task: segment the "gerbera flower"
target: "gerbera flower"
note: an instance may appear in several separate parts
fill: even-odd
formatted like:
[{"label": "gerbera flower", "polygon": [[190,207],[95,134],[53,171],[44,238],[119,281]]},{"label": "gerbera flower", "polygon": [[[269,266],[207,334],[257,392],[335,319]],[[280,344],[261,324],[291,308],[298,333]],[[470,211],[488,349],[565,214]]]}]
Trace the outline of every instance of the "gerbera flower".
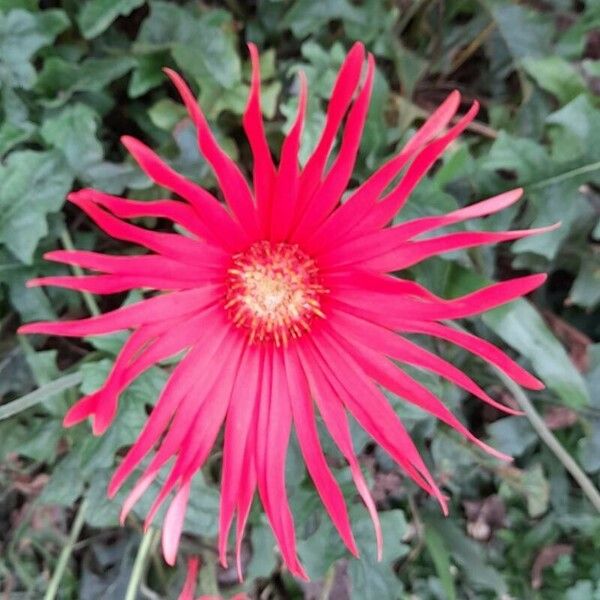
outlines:
[{"label": "gerbera flower", "polygon": [[[102,388],[74,404],[64,419],[66,427],[92,417],[94,434],[101,434],[115,417],[120,392],[145,369],[175,354],[184,352],[139,436],[116,470],[108,491],[112,497],[148,454],[153,456],[123,505],[124,517],[170,460],[171,470],[146,519],[149,524],[166,498],[175,492],[163,524],[163,550],[167,562],[174,563],[193,477],[205,462],[223,425],[224,433],[221,484],[219,548],[222,562],[226,565],[228,534],[237,514],[237,559],[248,515],[256,489],[289,570],[299,577],[307,576],[297,557],[294,523],[286,495],[284,474],[288,441],[293,426],[308,470],[339,535],[353,554],[358,554],[342,493],[326,462],[316,428],[317,413],[348,463],[357,489],[373,520],[379,553],[382,535],[375,506],[357,460],[348,423],[350,414],[422,489],[436,497],[445,513],[446,501],[404,427],[383,394],[382,387],[429,412],[490,453],[501,457],[471,434],[437,397],[403,370],[402,362],[435,373],[496,408],[503,408],[464,372],[408,339],[405,334],[421,334],[447,340],[496,366],[523,386],[538,390],[544,385],[489,342],[448,326],[443,321],[478,314],[531,292],[545,281],[545,274],[515,278],[451,300],[442,299],[411,280],[391,274],[445,252],[522,238],[551,228],[516,231],[462,231],[421,238],[436,229],[494,213],[516,202],[523,191],[513,190],[444,215],[429,216],[389,226],[421,178],[477,114],[477,103],[447,130],[460,102],[459,92],[452,92],[397,156],[391,159],[341,202],[352,175],[373,86],[374,60],[358,42],[347,55],[336,80],[320,140],[304,167],[299,167],[298,154],[306,109],[307,83],[301,75],[298,112],[275,165],[267,143],[260,108],[260,76],[257,49],[251,44],[252,84],[243,124],[254,158],[252,188],[238,167],[218,145],[194,96],[179,75],[166,68],[197,128],[199,149],[212,168],[225,202],[178,174],[141,142],[128,136],[121,140],[150,179],[180,198],[146,202],[120,198],[87,188],[69,195],[69,200],[82,209],[106,234],[151,250],[148,255],[112,256],[86,251],[52,251],[45,258],[100,272],[80,277],[49,277],[33,280],[30,285],[54,285],[103,295],[139,288],[161,291],[155,296],[96,317],[73,321],[32,323],[21,328],[22,332],[74,336],[100,335],[128,329],[133,331]],[[189,234],[148,231],[126,220],[146,216],[165,218],[184,228]],[[344,118],[343,130],[334,159],[331,154]]]}]

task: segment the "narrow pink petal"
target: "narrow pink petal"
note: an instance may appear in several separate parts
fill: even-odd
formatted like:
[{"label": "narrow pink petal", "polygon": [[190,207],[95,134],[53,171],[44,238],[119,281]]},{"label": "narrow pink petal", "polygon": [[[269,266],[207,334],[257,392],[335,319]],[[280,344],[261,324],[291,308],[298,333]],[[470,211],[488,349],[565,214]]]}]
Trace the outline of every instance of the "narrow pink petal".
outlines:
[{"label": "narrow pink petal", "polygon": [[372,498],[356,457],[344,407],[335,389],[333,389],[330,382],[321,369],[318,355],[312,344],[302,341],[297,346],[298,354],[315,400],[326,427],[329,433],[349,465],[355,485],[367,509],[372,520],[376,539],[378,558],[381,559],[382,553],[382,538],[381,527],[375,504]]},{"label": "narrow pink petal", "polygon": [[447,226],[470,219],[489,215],[505,208],[517,201],[522,194],[522,189],[519,188],[461,209],[442,215],[428,216],[402,223],[391,228],[377,231],[348,241],[336,246],[334,256],[340,256],[346,253],[355,251],[367,253],[376,251],[382,253],[388,248],[396,247],[416,236],[437,228]]},{"label": "narrow pink petal", "polygon": [[445,306],[449,301],[437,296],[416,282],[383,273],[376,273],[358,268],[350,268],[343,271],[342,270],[324,274],[323,278],[325,288],[338,291],[351,290],[360,290],[367,293],[391,295],[398,299],[408,296],[409,301],[415,298],[426,301],[433,304],[438,303]]},{"label": "narrow pink petal", "polygon": [[338,381],[338,390],[344,403],[363,428],[376,440],[419,486],[437,498],[443,511],[447,513],[447,504],[413,442],[387,400],[355,361],[328,333],[322,331],[315,343],[322,358],[323,363],[328,369],[331,377]]},{"label": "narrow pink petal", "polygon": [[[453,233],[421,241],[409,242],[388,249],[384,243],[379,246],[385,248],[385,254],[374,249],[366,251],[357,251],[360,256],[358,262],[348,258],[347,253],[340,263],[359,262],[365,268],[380,271],[389,272],[407,268],[428,258],[452,251],[466,249],[479,246],[515,240],[552,231],[559,227],[560,223],[549,226],[524,230],[516,230],[501,232],[490,232],[478,231]],[[365,258],[369,253],[374,254],[378,253],[370,258]]]},{"label": "narrow pink petal", "polygon": [[[491,285],[466,295],[448,301],[434,296],[429,297],[424,294],[419,298],[417,293],[420,286],[415,287],[415,297],[406,296],[397,298],[373,289],[376,285],[368,284],[372,287],[365,290],[349,285],[340,285],[336,290],[335,296],[327,299],[326,304],[334,309],[339,308],[390,328],[406,322],[407,315],[416,320],[429,320],[456,319],[476,315],[504,304],[529,293],[543,284],[547,277],[545,274],[536,274],[509,280]],[[398,289],[404,288],[403,283]],[[406,291],[410,293],[408,286]]]},{"label": "narrow pink petal", "polygon": [[121,218],[132,218],[153,216],[159,218],[164,218],[176,223],[202,238],[207,238],[211,237],[206,225],[193,208],[184,203],[173,200],[165,200],[145,201],[133,200],[112,195],[88,188],[85,190],[87,199],[97,203],[111,211],[115,215]]},{"label": "narrow pink petal", "polygon": [[227,211],[214,196],[199,186],[189,181],[175,171],[160,159],[153,151],[140,141],[128,136],[122,136],[121,141],[132,155],[143,171],[157,184],[171,190],[189,202],[197,211],[200,217],[206,224],[210,232],[210,239],[230,250],[238,250],[248,242],[248,238],[240,226],[231,217]]},{"label": "narrow pink petal", "polygon": [[128,515],[134,506],[147,490],[156,478],[158,472],[153,472],[141,477],[136,483],[124,501],[120,514],[120,525],[124,524]]},{"label": "narrow pink petal", "polygon": [[147,345],[155,340],[156,336],[162,334],[173,322],[157,323],[157,324],[142,326],[129,337],[119,352],[111,370],[103,386],[95,392],[77,401],[67,412],[63,421],[64,427],[69,427],[78,423],[91,416],[95,417],[100,412],[104,413],[102,426],[94,420],[94,433],[98,434],[102,433],[111,421],[116,411],[117,405],[117,392],[107,394],[106,390],[113,390],[118,383],[122,374],[134,356]]},{"label": "narrow pink petal", "polygon": [[316,426],[313,403],[307,381],[301,366],[295,349],[290,348],[284,355],[290,400],[298,442],[308,470],[325,507],[341,537],[347,547],[353,555],[358,556],[358,549],[352,532],[344,498],[342,493],[327,463],[322,450]]},{"label": "narrow pink petal", "polygon": [[443,339],[449,341],[496,366],[520,385],[529,389],[540,390],[544,388],[544,384],[525,370],[500,349],[485,340],[467,332],[461,331],[438,323],[430,322],[407,321],[398,326],[399,330],[408,333],[419,333]]},{"label": "narrow pink petal", "polygon": [[480,447],[489,454],[502,460],[511,461],[510,457],[495,450],[482,442],[467,429],[446,407],[439,398],[424,386],[409,376],[396,366],[386,357],[355,341],[349,344],[345,338],[332,329],[332,333],[337,341],[356,361],[368,376],[384,387],[396,394],[405,400],[421,408],[456,430],[466,438]]},{"label": "narrow pink petal", "polygon": [[257,479],[254,455],[255,443],[255,433],[251,431],[249,438],[248,446],[245,458],[244,470],[244,477],[242,477],[238,499],[238,504],[237,508],[238,514],[236,525],[236,545],[235,549],[236,557],[236,566],[239,580],[243,581],[243,573],[241,559],[242,544],[244,533],[255,492]]},{"label": "narrow pink petal", "polygon": [[[207,278],[201,280],[191,281],[187,279],[168,278],[163,276],[151,277],[147,276],[121,275],[90,275],[88,276],[51,276],[31,279],[27,283],[27,287],[54,286],[73,290],[89,292],[95,294],[113,294],[136,289],[148,289],[166,291],[193,289],[211,280]],[[213,274],[212,279],[213,283],[223,278]]]},{"label": "narrow pink petal", "polygon": [[287,498],[285,483],[285,462],[292,420],[283,360],[279,351],[273,348],[269,362],[265,363],[259,408],[257,427],[256,461],[258,490],[268,518],[282,553],[284,561],[291,573],[300,578],[307,579],[306,573],[298,560],[293,519]]},{"label": "narrow pink petal", "polygon": [[413,190],[449,145],[458,137],[475,117],[480,105],[475,101],[469,111],[444,135],[427,145],[417,156],[397,186],[386,196],[380,202],[361,223],[360,229],[366,231],[381,228],[393,218],[403,206]]},{"label": "narrow pink petal", "polygon": [[164,70],[177,89],[198,131],[198,144],[203,155],[211,166],[214,172],[227,203],[241,226],[253,239],[259,236],[259,231],[257,215],[250,189],[246,180],[239,168],[223,150],[219,145],[208,125],[205,117],[195,98],[182,78],[175,72],[170,69],[166,68]]},{"label": "narrow pink petal", "polygon": [[383,353],[392,358],[432,372],[444,378],[472,394],[493,407],[510,414],[516,414],[513,410],[493,400],[487,393],[462,371],[436,355],[385,328],[343,312],[335,312],[335,328],[351,338],[355,338],[368,347]]},{"label": "narrow pink petal", "polygon": [[369,53],[366,78],[360,93],[349,112],[343,135],[339,152],[331,168],[327,171],[325,179],[308,202],[304,202],[305,210],[293,235],[295,240],[301,241],[317,227],[321,224],[339,202],[346,188],[351,177],[359,147],[363,129],[365,124],[372,91],[375,68],[374,58]]},{"label": "narrow pink petal", "polygon": [[[219,333],[219,347],[218,351],[207,356],[205,361],[199,361],[192,386],[178,407],[171,422],[168,430],[146,470],[150,472],[160,469],[167,461],[179,451],[194,421],[195,417],[202,406],[228,384],[224,374],[231,367],[224,363],[228,359],[237,365],[236,355],[238,343],[237,335],[223,327]],[[223,383],[219,384],[219,377],[223,377]]]},{"label": "narrow pink petal", "polygon": [[253,154],[253,184],[262,235],[266,236],[268,232],[265,226],[269,221],[271,197],[274,188],[275,174],[275,169],[266,137],[261,111],[261,105],[260,86],[261,82],[259,57],[256,46],[252,43],[248,43],[252,66],[251,87],[247,105],[243,117],[243,126]]},{"label": "narrow pink petal", "polygon": [[188,560],[188,569],[183,587],[178,600],[194,600],[194,595],[199,567],[199,561],[198,557],[190,557]]},{"label": "narrow pink petal", "polygon": [[243,469],[251,427],[255,420],[255,407],[258,394],[262,363],[261,350],[250,345],[247,349],[247,358],[244,364],[245,377],[238,377],[234,388],[226,419],[224,435],[219,525],[219,554],[221,563],[227,568],[227,544],[229,532],[237,504],[238,495],[241,485],[241,481],[245,476]]},{"label": "narrow pink petal", "polygon": [[281,241],[287,238],[296,209],[297,197],[299,186],[299,174],[298,155],[305,116],[307,93],[307,84],[305,75],[301,71],[299,75],[300,87],[297,114],[296,119],[282,146],[280,165],[276,176],[274,196],[272,200],[270,226],[272,241]]},{"label": "narrow pink petal", "polygon": [[460,101],[460,94],[454,90],[416,133],[398,155],[389,160],[366,180],[356,191],[309,236],[305,242],[305,247],[313,253],[317,253],[339,244],[343,240],[352,236],[352,230],[374,207],[379,196],[404,167],[420,149],[422,145],[434,138],[449,122],[456,112]]},{"label": "narrow pink petal", "polygon": [[207,326],[203,343],[193,348],[182,360],[174,370],[162,391],[152,411],[135,443],[129,450],[116,470],[110,482],[108,490],[109,496],[113,497],[126,479],[160,438],[192,386],[199,381],[204,385],[206,380],[203,373],[209,373],[210,369],[214,370],[214,362],[227,330],[222,324],[209,322]]},{"label": "narrow pink petal", "polygon": [[157,296],[96,316],[84,319],[30,323],[19,328],[19,333],[42,333],[52,335],[60,335],[70,337],[80,337],[107,334],[140,326],[144,324],[164,320],[165,313],[171,318],[182,317],[202,310],[219,299],[222,286],[206,286],[202,288],[170,293]]},{"label": "narrow pink petal", "polygon": [[184,279],[196,281],[200,286],[207,276],[213,276],[217,273],[222,276],[222,268],[211,267],[199,264],[195,265],[185,264],[163,256],[150,254],[146,255],[108,255],[92,251],[76,250],[54,250],[44,254],[44,259],[60,263],[79,266],[88,269],[118,275],[154,276],[168,278]]},{"label": "narrow pink petal", "polygon": [[450,122],[458,110],[460,104],[461,96],[459,90],[453,90],[417,131],[413,137],[411,138],[403,149],[403,152],[412,152],[416,150],[439,134]]},{"label": "narrow pink petal", "polygon": [[84,211],[99,227],[113,238],[138,244],[174,260],[191,264],[197,264],[201,262],[214,265],[224,265],[228,254],[219,248],[178,234],[151,231],[122,221],[106,212],[87,198],[87,192],[82,191],[69,194],[68,199]]},{"label": "narrow pink petal", "polygon": [[162,530],[162,543],[163,553],[165,560],[169,565],[173,566],[176,561],[177,552],[182,531],[184,519],[190,492],[190,483],[185,484],[187,485],[182,486],[169,508],[166,514]]},{"label": "narrow pink petal", "polygon": [[[225,342],[221,347],[222,355],[213,354],[200,366],[204,369],[198,372],[190,387],[183,391],[184,396],[183,401],[179,400],[174,417],[160,446],[141,476],[131,499],[127,498],[130,509],[147,487],[144,482],[153,480],[168,460],[175,456],[177,459],[168,479],[162,486],[146,517],[145,528],[149,527],[157,511],[166,497],[177,483],[187,484],[199,468],[212,446],[223,419],[211,416],[211,411],[218,411],[220,406],[228,401],[232,374],[238,364],[239,352],[231,354],[236,342],[235,336],[225,336]],[[126,470],[116,473],[109,487],[109,492],[115,492],[124,479],[131,471],[131,464]],[[142,447],[135,458],[138,462],[146,451]],[[163,411],[170,417],[173,411]],[[186,439],[191,441],[187,444],[182,443]],[[141,492],[136,490],[141,485]],[[228,364],[226,359],[232,359]]]},{"label": "narrow pink petal", "polygon": [[362,42],[356,42],[347,55],[337,77],[327,109],[325,126],[315,150],[307,162],[301,176],[299,199],[301,203],[298,209],[302,211],[320,183],[330,153],[338,130],[359,83],[365,54]]},{"label": "narrow pink petal", "polygon": [[[225,417],[226,412],[230,402],[232,390],[237,374],[244,373],[244,369],[239,369],[241,357],[243,352],[243,345],[238,342],[224,358],[224,365],[219,377],[214,386],[208,393],[205,401],[199,404],[197,411],[189,421],[184,438],[186,442],[181,444],[177,452],[177,458],[168,477],[148,512],[145,523],[145,528],[150,525],[162,503],[177,483],[185,484],[201,469],[213,446]],[[175,421],[172,427],[177,427]]]},{"label": "narrow pink petal", "polygon": [[393,227],[398,240],[402,239],[408,240],[416,236],[441,227],[445,227],[450,225],[472,219],[483,217],[500,211],[515,203],[521,197],[523,192],[522,188],[517,188],[504,193],[443,215],[428,216],[412,220]]},{"label": "narrow pink petal", "polygon": [[184,322],[166,322],[167,327],[172,326],[166,332],[156,336],[147,346],[142,348],[130,362],[106,381],[98,394],[99,409],[95,417],[93,428],[95,433],[104,431],[114,416],[117,406],[118,398],[122,391],[146,370],[152,366],[182,351],[195,344],[204,337],[206,328],[214,316],[214,309],[203,312],[188,319]]}]

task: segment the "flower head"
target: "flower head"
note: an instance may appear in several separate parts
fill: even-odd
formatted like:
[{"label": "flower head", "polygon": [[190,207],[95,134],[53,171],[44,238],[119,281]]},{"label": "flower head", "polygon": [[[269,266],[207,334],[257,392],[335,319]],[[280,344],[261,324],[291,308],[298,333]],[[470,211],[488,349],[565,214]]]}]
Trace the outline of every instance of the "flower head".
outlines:
[{"label": "flower head", "polygon": [[[134,304],[84,320],[34,323],[23,327],[22,332],[77,336],[99,335],[122,330],[132,330],[102,388],[78,401],[64,417],[67,427],[91,416],[95,434],[101,434],[115,417],[119,395],[140,373],[168,357],[183,352],[136,442],[123,459],[109,484],[112,497],[149,453],[152,457],[123,505],[124,517],[168,462],[171,470],[146,519],[149,524],[164,501],[174,492],[163,526],[163,551],[169,564],[175,561],[192,479],[206,460],[222,427],[224,432],[221,484],[219,550],[226,565],[228,534],[236,515],[238,570],[241,541],[253,498],[257,490],[288,569],[301,578],[306,574],[297,556],[294,524],[285,489],[285,458],[292,426],[313,482],[339,534],[352,553],[358,553],[343,496],[324,456],[316,426],[317,414],[348,463],[357,489],[373,520],[380,553],[381,535],[377,512],[355,454],[348,422],[350,414],[422,489],[436,497],[445,512],[446,501],[404,427],[383,394],[382,387],[429,412],[493,455],[502,456],[473,436],[443,402],[402,368],[403,363],[437,374],[489,404],[503,409],[463,371],[408,339],[405,334],[420,334],[449,341],[496,366],[523,386],[539,390],[543,385],[491,343],[445,324],[447,320],[474,315],[531,292],[545,280],[545,275],[522,276],[449,300],[438,297],[414,281],[391,274],[448,251],[522,238],[549,228],[502,232],[470,230],[424,237],[437,229],[497,212],[519,200],[522,190],[513,190],[443,215],[430,216],[389,225],[421,178],[477,114],[477,103],[452,126],[461,97],[453,91],[400,152],[340,202],[352,175],[373,86],[374,61],[359,42],[350,51],[337,77],[320,140],[302,169],[298,157],[306,105],[306,81],[301,75],[297,117],[283,144],[278,164],[271,159],[260,110],[260,77],[257,50],[251,44],[252,86],[243,122],[254,159],[251,187],[238,167],[219,146],[190,90],[177,74],[167,69],[197,129],[200,151],[214,171],[224,202],[174,171],[140,141],[125,136],[122,141],[145,173],[177,198],[146,202],[120,198],[87,188],[68,197],[110,236],[142,246],[150,253],[122,257],[77,250],[48,252],[46,258],[96,271],[83,277],[49,277],[32,281],[31,285],[54,285],[101,294],[144,288],[161,292]],[[187,234],[156,232],[131,224],[130,219],[145,216],[164,218],[184,228]],[[345,118],[337,153],[330,155]]]}]

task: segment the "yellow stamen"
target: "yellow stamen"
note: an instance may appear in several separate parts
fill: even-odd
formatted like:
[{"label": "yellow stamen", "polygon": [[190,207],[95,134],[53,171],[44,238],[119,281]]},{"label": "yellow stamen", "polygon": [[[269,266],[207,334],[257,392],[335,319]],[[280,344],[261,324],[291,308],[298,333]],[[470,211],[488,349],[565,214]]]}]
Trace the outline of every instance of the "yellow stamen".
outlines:
[{"label": "yellow stamen", "polygon": [[263,341],[273,341],[276,346],[287,346],[290,340],[298,338],[310,329],[311,320],[316,316],[325,318],[321,305],[321,296],[328,291],[322,285],[316,263],[294,244],[260,241],[233,257],[233,265],[228,270],[227,291],[225,307],[236,326],[246,328],[250,342]]}]

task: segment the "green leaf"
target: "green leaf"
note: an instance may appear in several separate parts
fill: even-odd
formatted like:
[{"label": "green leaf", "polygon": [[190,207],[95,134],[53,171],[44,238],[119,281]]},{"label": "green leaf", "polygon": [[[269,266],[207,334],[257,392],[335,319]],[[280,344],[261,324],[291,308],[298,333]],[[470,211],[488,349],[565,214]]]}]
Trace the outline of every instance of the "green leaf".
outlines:
[{"label": "green leaf", "polygon": [[41,129],[41,135],[47,143],[63,153],[73,173],[81,179],[85,180],[87,171],[91,166],[101,161],[103,157],[103,149],[96,137],[98,115],[88,106],[81,104],[71,104],[54,117],[47,119]]},{"label": "green leaf", "polygon": [[383,537],[383,558],[380,563],[377,559],[372,521],[361,507],[361,511],[352,510],[352,522],[358,548],[361,554],[361,559],[349,559],[348,570],[351,581],[351,596],[353,600],[398,600],[404,597],[401,584],[393,569],[393,564],[408,553],[408,547],[401,541],[406,533],[407,525],[404,513],[399,509],[380,512],[380,518]]},{"label": "green leaf", "polygon": [[0,166],[0,239],[13,254],[24,263],[31,263],[34,251],[39,240],[48,233],[46,218],[48,213],[58,211],[62,205],[66,194],[72,188],[72,178],[60,154],[55,151],[44,152],[24,151],[10,154],[4,165]]},{"label": "green leaf", "polygon": [[551,23],[539,13],[518,5],[490,0],[492,15],[497,25],[498,29],[512,56],[517,60],[529,57],[546,57],[552,52],[550,44],[553,33],[553,28]]},{"label": "green leaf", "polygon": [[358,23],[362,23],[362,13],[347,0],[297,0],[286,14],[280,24],[280,29],[290,28],[296,38],[304,38],[330,21],[337,19],[346,20]]},{"label": "green leaf", "polygon": [[15,146],[25,141],[30,138],[33,132],[34,128],[33,124],[19,125],[6,121],[0,125],[0,157],[5,154]]},{"label": "green leaf", "polygon": [[160,0],[149,1],[150,7],[150,13],[141,26],[134,48],[139,52],[152,52],[170,49],[176,42],[192,39],[195,22],[194,15],[177,4]]},{"label": "green leaf", "polygon": [[483,547],[466,536],[455,521],[440,518],[436,515],[427,515],[427,525],[436,531],[447,547],[452,549],[451,555],[452,561],[460,566],[463,574],[470,584],[478,590],[489,590],[495,593],[498,598],[506,591],[506,585],[499,572],[485,562],[485,552]]},{"label": "green leaf", "polygon": [[37,92],[47,97],[42,103],[48,106],[55,107],[61,106],[70,99],[75,92],[100,92],[110,83],[126,74],[136,65],[136,60],[131,56],[125,55],[116,57],[100,58],[88,58],[78,64],[56,57],[51,57],[46,60],[35,86]]},{"label": "green leaf", "polygon": [[457,597],[456,590],[451,572],[451,568],[450,555],[442,537],[439,534],[434,527],[426,525],[424,534],[425,538],[425,543],[433,562],[441,583],[445,596],[449,600],[455,600]]},{"label": "green leaf", "polygon": [[572,64],[557,56],[548,56],[541,58],[529,58],[524,60],[522,64],[526,71],[537,83],[541,87],[548,92],[554,95],[562,104],[566,104],[578,96],[583,93],[587,93],[587,87],[584,79]]},{"label": "green leaf", "polygon": [[50,44],[58,34],[68,27],[69,21],[67,15],[61,10],[47,10],[34,14],[21,9],[15,9],[5,14],[0,12],[0,81],[12,87],[30,88],[35,81],[36,75],[35,70],[30,61],[38,50]]},{"label": "green leaf", "polygon": [[223,88],[231,90],[241,79],[241,65],[239,56],[236,48],[237,42],[231,21],[227,19],[214,20],[214,16],[209,14],[205,17],[194,21],[194,30],[187,39],[179,40],[173,49],[173,56],[178,65],[197,79],[203,86],[208,85],[211,80]]},{"label": "green leaf", "polygon": [[487,426],[487,431],[491,435],[493,447],[499,451],[514,457],[518,457],[522,455],[538,443],[537,435],[527,420],[521,417],[512,416],[496,420]]},{"label": "green leaf", "polygon": [[131,13],[135,9],[143,5],[146,0],[87,0],[81,7],[77,19],[80,30],[86,39],[91,39],[99,35],[107,29],[114,20],[120,16],[125,16]]},{"label": "green leaf", "polygon": [[136,98],[142,95],[166,81],[166,78],[161,68],[168,64],[169,58],[167,53],[163,52],[158,52],[153,54],[143,55],[137,58],[137,65],[130,80],[128,88],[128,93],[131,98]]}]

